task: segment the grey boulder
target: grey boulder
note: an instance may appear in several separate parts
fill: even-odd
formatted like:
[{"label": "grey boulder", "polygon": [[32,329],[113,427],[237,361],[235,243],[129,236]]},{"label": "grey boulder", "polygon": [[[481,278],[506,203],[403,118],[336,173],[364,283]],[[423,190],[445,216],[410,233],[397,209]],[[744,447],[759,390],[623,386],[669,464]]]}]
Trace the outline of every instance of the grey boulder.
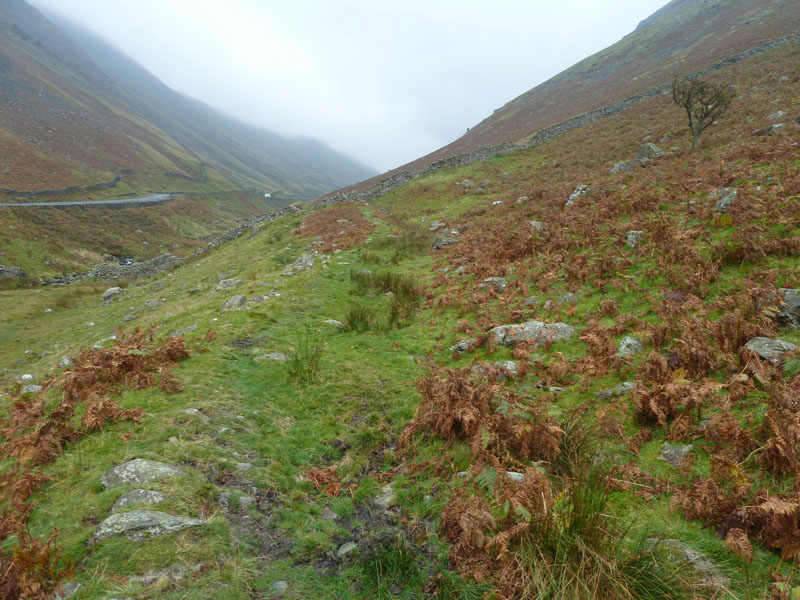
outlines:
[{"label": "grey boulder", "polygon": [[635,384],[632,382],[624,382],[612,388],[600,391],[596,395],[597,400],[609,400],[626,395],[635,389]]},{"label": "grey boulder", "polygon": [[238,279],[234,279],[224,279],[219,282],[214,288],[215,291],[223,291],[232,289],[241,285],[243,280]]},{"label": "grey boulder", "polygon": [[141,489],[135,489],[120,496],[114,504],[111,511],[115,513],[134,506],[145,505],[151,505],[160,503],[167,499],[165,495],[157,491]]},{"label": "grey boulder", "polygon": [[530,342],[538,346],[553,342],[559,342],[571,338],[575,333],[575,329],[564,323],[555,323],[549,324],[538,321],[529,321],[520,324],[504,325],[493,328],[488,332],[495,342],[500,345],[513,346],[522,342]]},{"label": "grey boulder", "polygon": [[101,296],[101,300],[104,302],[108,302],[122,294],[122,289],[119,287],[111,287],[104,292]]},{"label": "grey boulder", "polygon": [[778,364],[785,354],[798,349],[798,346],[790,342],[782,340],[774,340],[763,337],[756,337],[747,342],[744,346],[745,350],[751,351],[760,357],[773,363]]},{"label": "grey boulder", "polygon": [[796,289],[783,288],[779,290],[782,301],[781,311],[777,316],[779,322],[783,325],[792,329],[800,329],[800,290]]},{"label": "grey boulder", "polygon": [[171,515],[157,511],[135,510],[133,511],[113,514],[103,521],[97,528],[92,538],[92,542],[98,542],[119,535],[123,535],[132,540],[137,541],[180,531],[189,528],[203,526],[207,522],[203,520]]},{"label": "grey boulder", "polygon": [[618,349],[617,356],[624,357],[636,354],[643,350],[643,346],[642,342],[635,338],[629,336],[625,336],[620,341]]},{"label": "grey boulder", "polygon": [[105,488],[110,489],[131,484],[141,484],[185,474],[182,469],[168,464],[146,459],[133,459],[110,470],[100,478],[100,482]]},{"label": "grey boulder", "polygon": [[693,447],[693,444],[685,445],[675,445],[665,442],[659,457],[675,468],[679,468],[681,462],[691,451]]},{"label": "grey boulder", "polygon": [[246,307],[246,297],[243,295],[235,295],[225,302],[225,303],[220,310],[227,311],[240,310]]},{"label": "grey boulder", "polygon": [[636,159],[641,161],[642,160],[653,160],[658,158],[663,155],[663,151],[660,147],[655,144],[650,142],[651,143],[646,143],[639,148],[636,153]]},{"label": "grey boulder", "polygon": [[611,170],[610,169],[610,174],[617,174],[625,172],[631,171],[638,168],[642,165],[641,161],[637,160],[630,160],[628,161],[623,161],[615,163]]}]

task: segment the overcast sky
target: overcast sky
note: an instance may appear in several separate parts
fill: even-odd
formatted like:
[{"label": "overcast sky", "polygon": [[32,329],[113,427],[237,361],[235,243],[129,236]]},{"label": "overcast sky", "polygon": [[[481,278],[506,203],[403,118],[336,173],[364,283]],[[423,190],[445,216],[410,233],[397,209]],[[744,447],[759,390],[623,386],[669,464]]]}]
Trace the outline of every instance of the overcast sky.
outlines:
[{"label": "overcast sky", "polygon": [[243,120],[283,134],[313,136],[377,169],[388,170],[444,146],[510,100],[584,58],[621,39],[668,0],[373,0],[28,0],[37,7],[52,10],[84,24],[128,54],[171,87]]}]

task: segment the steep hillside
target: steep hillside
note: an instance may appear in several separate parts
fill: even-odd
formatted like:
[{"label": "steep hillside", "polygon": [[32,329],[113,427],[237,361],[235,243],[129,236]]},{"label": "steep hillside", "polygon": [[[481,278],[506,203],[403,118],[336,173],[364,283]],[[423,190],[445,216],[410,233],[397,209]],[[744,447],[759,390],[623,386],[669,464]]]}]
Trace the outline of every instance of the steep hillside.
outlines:
[{"label": "steep hillside", "polygon": [[391,171],[346,189],[364,189],[391,175],[404,171],[416,172],[437,161],[505,143],[524,140],[539,130],[602,107],[609,106],[672,81],[676,75],[680,77],[709,68],[730,58],[775,40],[800,35],[800,11],[794,0],[674,0],[638,25],[637,29],[614,45],[583,60],[569,69],[507,103],[455,141],[434,152]]},{"label": "steep hillside", "polygon": [[[288,139],[223,116],[202,104],[172,91],[138,65],[91,34],[69,25],[67,34],[22,0],[2,0],[0,7],[0,136],[4,149],[0,165],[0,187],[15,190],[52,189],[107,180],[121,169],[132,171],[132,186],[142,185],[143,175],[172,173],[205,181],[204,167],[217,171],[220,181],[208,189],[256,188],[286,195],[310,196],[372,174],[371,170],[315,141]],[[168,184],[156,189],[170,191]]]},{"label": "steep hillside", "polygon": [[[661,94],[536,147],[422,176],[369,204],[338,203],[262,224],[152,280],[79,283],[69,287],[0,291],[0,375],[6,383],[0,419],[0,598],[40,600],[62,581],[74,600],[312,598],[660,600],[736,599],[789,600],[800,593],[796,559],[800,552],[800,360],[800,121],[800,45],[795,42],[729,67],[719,74],[736,82],[737,100],[694,152],[683,113]],[[658,144],[664,152],[622,173],[611,174],[613,164],[633,157],[644,143]]]}]

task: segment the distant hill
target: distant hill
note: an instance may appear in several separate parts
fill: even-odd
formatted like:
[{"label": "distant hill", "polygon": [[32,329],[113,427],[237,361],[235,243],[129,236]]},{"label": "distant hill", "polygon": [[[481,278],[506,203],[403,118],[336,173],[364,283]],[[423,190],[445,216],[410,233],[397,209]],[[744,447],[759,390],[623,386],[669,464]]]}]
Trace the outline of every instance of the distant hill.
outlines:
[{"label": "distant hill", "polygon": [[362,189],[400,171],[417,171],[439,160],[508,142],[523,140],[538,130],[644,92],[680,76],[705,69],[730,57],[770,41],[800,33],[800,7],[797,0],[674,0],[640,23],[636,30],[615,44],[581,61],[565,71],[507,103],[455,141],[427,155],[382,175],[349,188]]},{"label": "distant hill", "polygon": [[46,189],[91,183],[111,178],[120,168],[151,175],[151,185],[164,190],[172,180],[157,177],[164,174],[203,181],[208,189],[253,188],[299,196],[312,196],[374,175],[375,171],[317,141],[305,138],[290,139],[225,116],[202,103],[171,90],[141,66],[91,32],[51,15],[49,19],[22,0],[0,0],[0,142],[5,150],[0,157],[0,187],[21,190]]}]

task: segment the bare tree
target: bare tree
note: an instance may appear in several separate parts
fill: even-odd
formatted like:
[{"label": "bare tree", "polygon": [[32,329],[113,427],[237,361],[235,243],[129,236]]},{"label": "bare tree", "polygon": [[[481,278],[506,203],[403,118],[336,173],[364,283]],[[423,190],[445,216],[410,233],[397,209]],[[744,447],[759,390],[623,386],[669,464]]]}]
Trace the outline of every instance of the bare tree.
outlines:
[{"label": "bare tree", "polygon": [[685,109],[688,117],[689,125],[693,138],[692,148],[696,150],[700,134],[725,113],[735,97],[735,92],[730,85],[697,79],[678,81],[676,77],[673,83],[672,90],[673,101],[680,107]]}]

